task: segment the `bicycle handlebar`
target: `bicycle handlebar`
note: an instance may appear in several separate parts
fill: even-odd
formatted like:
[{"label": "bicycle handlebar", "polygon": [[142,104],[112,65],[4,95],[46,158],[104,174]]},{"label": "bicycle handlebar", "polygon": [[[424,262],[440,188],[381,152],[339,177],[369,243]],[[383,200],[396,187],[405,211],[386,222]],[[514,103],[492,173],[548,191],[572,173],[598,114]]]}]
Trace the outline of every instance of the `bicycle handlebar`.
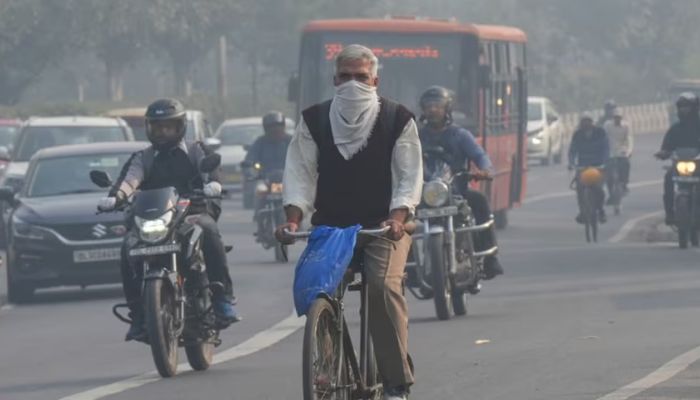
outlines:
[{"label": "bicycle handlebar", "polygon": [[[380,235],[385,233],[389,231],[391,227],[387,226],[386,227],[373,229],[363,229],[358,232],[358,234],[371,235]],[[284,233],[288,236],[299,239],[307,238],[311,235],[312,231],[307,231],[291,232],[285,228]]]}]

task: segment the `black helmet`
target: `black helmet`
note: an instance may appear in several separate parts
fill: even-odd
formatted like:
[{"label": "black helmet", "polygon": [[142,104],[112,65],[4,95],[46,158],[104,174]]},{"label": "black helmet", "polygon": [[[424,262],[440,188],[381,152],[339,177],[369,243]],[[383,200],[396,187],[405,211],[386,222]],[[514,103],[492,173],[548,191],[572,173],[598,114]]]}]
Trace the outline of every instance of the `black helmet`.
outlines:
[{"label": "black helmet", "polygon": [[[422,111],[429,103],[438,102],[443,104],[445,108],[447,123],[452,123],[452,109],[454,98],[452,91],[442,86],[431,86],[422,94],[419,101]],[[420,119],[420,120],[425,122],[426,118],[423,114]]]},{"label": "black helmet", "polygon": [[[175,99],[159,99],[149,105],[146,112],[146,131],[149,141],[157,148],[167,148],[175,146],[184,138],[186,131],[186,111],[182,103]],[[174,134],[165,136],[153,131],[151,125],[161,121],[176,121],[177,127]]]},{"label": "black helmet", "polygon": [[262,121],[263,127],[267,128],[268,127],[276,125],[285,125],[285,117],[283,113],[276,111],[271,111],[263,116]]},{"label": "black helmet", "polygon": [[700,109],[700,101],[694,93],[690,92],[682,92],[676,102],[676,107],[681,107],[685,106],[692,107],[696,109]]}]

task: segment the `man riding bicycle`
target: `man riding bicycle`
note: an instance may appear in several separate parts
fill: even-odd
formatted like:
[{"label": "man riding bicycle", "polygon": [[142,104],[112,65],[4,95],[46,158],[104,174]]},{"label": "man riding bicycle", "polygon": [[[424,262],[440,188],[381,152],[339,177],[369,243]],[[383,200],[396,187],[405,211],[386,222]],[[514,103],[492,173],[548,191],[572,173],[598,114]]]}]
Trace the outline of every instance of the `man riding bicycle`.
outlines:
[{"label": "man riding bicycle", "polygon": [[374,345],[379,372],[384,382],[384,398],[388,400],[404,400],[414,379],[409,360],[407,343],[408,329],[407,306],[402,287],[405,266],[412,238],[404,233],[404,225],[420,201],[423,174],[421,146],[413,116],[406,107],[377,95],[378,75],[378,60],[369,48],[350,44],[339,53],[335,61],[335,94],[333,99],[306,109],[290,145],[284,175],[284,203],[288,222],[277,229],[277,236],[284,244],[294,242],[284,230],[296,231],[305,213],[312,213],[311,224],[317,226],[346,227],[359,224],[366,228],[390,226],[387,237],[358,236],[357,248],[363,255],[369,294],[369,328]]},{"label": "man riding bicycle", "polygon": [[[610,154],[609,145],[609,141],[606,132],[601,128],[594,125],[593,118],[590,114],[586,113],[581,117],[578,129],[574,133],[570,146],[568,160],[569,158],[569,170],[580,169],[586,167],[602,167],[607,163]],[[602,185],[594,185],[593,190],[595,198],[595,207],[598,211],[598,218],[601,223],[605,223],[607,219],[604,209],[605,193]],[[577,185],[576,185],[579,213],[576,218],[577,223],[584,223],[582,213],[583,185],[580,183],[577,175],[576,179]]]},{"label": "man riding bicycle", "polygon": [[[628,186],[630,170],[630,159],[633,147],[633,138],[628,125],[624,120],[620,110],[615,110],[613,120],[606,122],[603,127],[607,134],[609,139],[611,150],[609,168],[617,168],[617,175],[624,192],[628,192]],[[615,183],[608,179],[608,192],[612,193],[612,185]],[[609,178],[613,174],[608,174]],[[609,200],[613,200],[612,195]]]}]

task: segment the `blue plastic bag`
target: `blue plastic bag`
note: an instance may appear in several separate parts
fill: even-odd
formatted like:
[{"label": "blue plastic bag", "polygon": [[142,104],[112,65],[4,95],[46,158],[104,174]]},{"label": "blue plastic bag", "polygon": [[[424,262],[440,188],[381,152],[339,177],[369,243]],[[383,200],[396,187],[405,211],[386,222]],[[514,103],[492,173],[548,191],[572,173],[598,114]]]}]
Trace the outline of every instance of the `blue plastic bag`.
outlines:
[{"label": "blue plastic bag", "polygon": [[332,295],[341,282],[346,270],[352,259],[358,232],[361,228],[360,224],[346,228],[338,228],[326,226],[319,226],[314,229],[309,238],[307,246],[300,258],[295,269],[294,286],[293,292],[295,305],[298,316],[305,315],[313,302],[321,293]]}]

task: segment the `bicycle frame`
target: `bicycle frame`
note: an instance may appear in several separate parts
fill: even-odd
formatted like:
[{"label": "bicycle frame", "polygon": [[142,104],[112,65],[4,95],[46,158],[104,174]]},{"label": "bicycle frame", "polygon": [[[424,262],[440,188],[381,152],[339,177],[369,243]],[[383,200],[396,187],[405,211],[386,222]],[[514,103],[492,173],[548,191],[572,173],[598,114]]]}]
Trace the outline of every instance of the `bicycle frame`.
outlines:
[{"label": "bicycle frame", "polygon": [[[339,360],[337,376],[341,376],[343,364],[351,368],[356,387],[352,394],[352,399],[368,398],[382,388],[383,383],[379,383],[369,386],[371,380],[370,361],[373,356],[373,347],[371,343],[369,331],[369,295],[364,266],[360,266],[360,280],[356,282],[354,278],[358,271],[350,265],[342,282],[333,296],[321,295],[325,300],[329,302],[335,311],[337,318],[337,331],[341,338],[337,356]],[[346,291],[359,291],[361,295],[361,304],[360,309],[361,321],[360,358],[358,362],[344,313],[344,296]],[[358,231],[358,235],[363,234],[377,236],[385,233],[391,228],[384,228]],[[310,232],[287,232],[288,235],[297,238],[309,238]]]}]

